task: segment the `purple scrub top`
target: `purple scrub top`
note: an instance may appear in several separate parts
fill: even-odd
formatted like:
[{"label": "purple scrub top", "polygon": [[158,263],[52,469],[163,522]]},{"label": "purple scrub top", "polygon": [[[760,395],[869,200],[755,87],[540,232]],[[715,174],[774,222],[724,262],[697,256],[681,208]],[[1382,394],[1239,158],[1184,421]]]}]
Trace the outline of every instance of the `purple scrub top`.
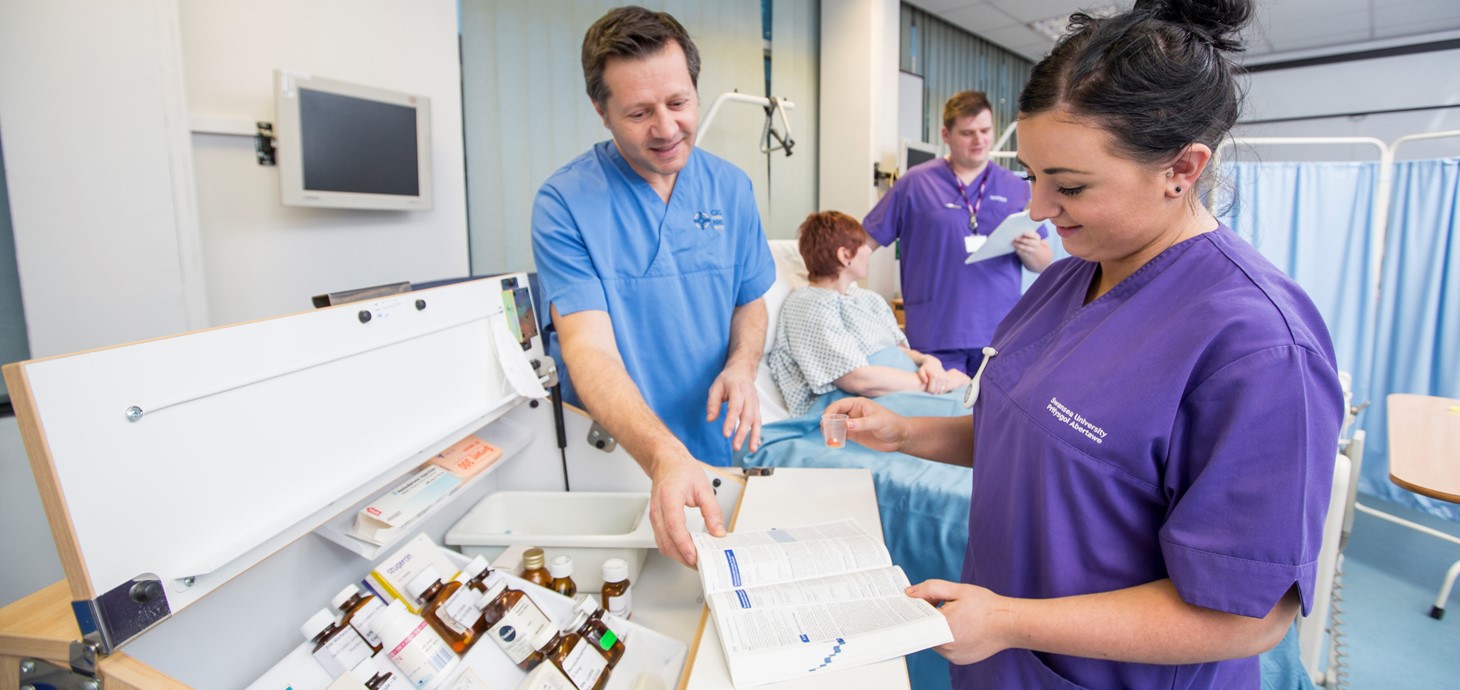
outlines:
[{"label": "purple scrub top", "polygon": [[[868,234],[884,247],[900,239],[901,285],[906,321],[906,332],[911,348],[925,352],[977,348],[988,345],[996,327],[1020,296],[1022,264],[1015,253],[969,265],[965,265],[968,209],[947,160],[938,158],[912,168],[895,183],[862,222]],[[989,179],[977,214],[979,235],[990,235],[1007,216],[1022,211],[1029,204],[1030,190],[1027,181],[991,161],[986,168]],[[967,188],[967,203],[976,200],[979,177]],[[1038,234],[1047,235],[1042,226]]]},{"label": "purple scrub top", "polygon": [[[1187,603],[1245,616],[1262,617],[1295,585],[1300,591],[1303,613],[1309,611],[1343,408],[1332,345],[1324,323],[1306,293],[1228,229],[1221,227],[1173,246],[1088,306],[1082,303],[1098,265],[1075,258],[1060,261],[1044,273],[999,327],[973,416],[975,427],[974,489],[963,580],[1011,597],[1045,598],[1117,590],[1169,577]],[[1015,649],[952,671],[956,687],[1113,687],[1154,688],[1259,687],[1257,657],[1186,666],[1119,663]]]}]

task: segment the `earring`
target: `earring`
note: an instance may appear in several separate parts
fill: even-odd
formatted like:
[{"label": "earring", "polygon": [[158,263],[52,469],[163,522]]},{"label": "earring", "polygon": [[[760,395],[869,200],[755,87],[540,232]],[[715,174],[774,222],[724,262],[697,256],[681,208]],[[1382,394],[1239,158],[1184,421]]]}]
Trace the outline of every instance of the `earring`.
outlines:
[{"label": "earring", "polygon": [[1178,186],[1177,185],[1174,189],[1174,193],[1180,194],[1182,190],[1182,187]]}]

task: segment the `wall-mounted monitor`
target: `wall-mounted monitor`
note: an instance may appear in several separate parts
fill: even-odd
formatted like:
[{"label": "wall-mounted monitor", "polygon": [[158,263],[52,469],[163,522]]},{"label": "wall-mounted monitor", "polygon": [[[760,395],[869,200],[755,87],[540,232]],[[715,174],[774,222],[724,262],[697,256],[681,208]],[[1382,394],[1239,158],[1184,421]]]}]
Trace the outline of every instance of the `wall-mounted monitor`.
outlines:
[{"label": "wall-mounted monitor", "polygon": [[938,157],[940,149],[938,145],[928,144],[921,142],[902,138],[899,154],[899,169],[903,175],[916,166]]},{"label": "wall-mounted monitor", "polygon": [[292,206],[389,210],[427,210],[432,208],[430,99],[422,96],[332,80],[285,70],[275,70],[275,133],[282,204]]}]

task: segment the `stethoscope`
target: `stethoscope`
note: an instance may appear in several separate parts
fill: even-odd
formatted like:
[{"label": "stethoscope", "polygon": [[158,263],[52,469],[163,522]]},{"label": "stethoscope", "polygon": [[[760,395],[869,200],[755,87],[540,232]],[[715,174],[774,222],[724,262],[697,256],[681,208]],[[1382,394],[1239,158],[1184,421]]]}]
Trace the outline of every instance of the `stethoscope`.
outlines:
[{"label": "stethoscope", "polygon": [[983,358],[975,374],[971,380],[963,400],[963,407],[966,409],[971,408],[975,402],[980,392],[980,382],[985,369],[992,358],[1000,353],[992,346],[987,346],[982,349]]}]

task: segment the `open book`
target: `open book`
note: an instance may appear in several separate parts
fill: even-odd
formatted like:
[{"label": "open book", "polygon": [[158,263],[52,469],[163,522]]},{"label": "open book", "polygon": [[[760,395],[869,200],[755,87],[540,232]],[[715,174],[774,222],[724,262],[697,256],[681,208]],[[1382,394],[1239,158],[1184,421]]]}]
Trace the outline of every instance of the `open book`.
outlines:
[{"label": "open book", "polygon": [[925,601],[908,597],[903,590],[910,584],[901,568],[892,564],[887,549],[849,518],[838,521],[788,529],[732,533],[719,539],[704,533],[692,533],[697,549],[699,574],[734,685],[741,688],[879,662],[952,641],[952,634],[942,614]]}]

